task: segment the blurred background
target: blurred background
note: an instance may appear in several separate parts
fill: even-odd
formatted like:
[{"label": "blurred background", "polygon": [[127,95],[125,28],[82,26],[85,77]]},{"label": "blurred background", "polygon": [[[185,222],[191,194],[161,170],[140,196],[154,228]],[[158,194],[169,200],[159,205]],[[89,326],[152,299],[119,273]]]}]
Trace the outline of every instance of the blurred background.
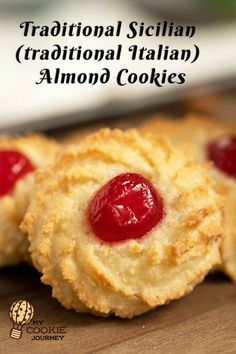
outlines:
[{"label": "blurred background", "polygon": [[[202,113],[230,120],[236,116],[236,0],[128,0],[124,1],[102,0],[98,1],[82,0],[0,0],[0,41],[1,45],[0,74],[0,132],[20,132],[31,130],[55,130],[64,131],[78,125],[106,119],[109,125],[117,118],[128,119],[135,121],[154,113],[179,116],[188,112]],[[138,61],[134,62],[124,55],[120,61],[96,63],[92,61],[58,61],[54,62],[30,61],[19,64],[15,58],[15,50],[23,44],[36,48],[49,48],[54,44],[73,46],[81,45],[87,48],[112,48],[121,42],[125,48],[133,44],[155,49],[158,44],[168,45],[175,48],[187,48],[196,43],[200,48],[200,58],[193,65],[188,62]],[[49,25],[55,20],[71,23],[81,22],[88,25],[112,25],[121,19],[125,25],[133,20],[151,25],[164,20],[172,21],[176,24],[184,24],[195,25],[197,30],[193,38],[178,37],[144,37],[128,40],[124,35],[119,38],[67,37],[23,37],[19,24],[27,19],[41,25]],[[78,85],[34,85],[41,69],[59,67],[66,72],[92,72],[107,65],[113,73],[124,67],[139,73],[155,67],[161,72],[164,68],[171,72],[185,72],[187,76],[185,85],[167,85],[161,88],[151,85],[138,84],[120,87],[115,83],[115,78],[106,85],[99,85],[92,86],[88,84]]]}]

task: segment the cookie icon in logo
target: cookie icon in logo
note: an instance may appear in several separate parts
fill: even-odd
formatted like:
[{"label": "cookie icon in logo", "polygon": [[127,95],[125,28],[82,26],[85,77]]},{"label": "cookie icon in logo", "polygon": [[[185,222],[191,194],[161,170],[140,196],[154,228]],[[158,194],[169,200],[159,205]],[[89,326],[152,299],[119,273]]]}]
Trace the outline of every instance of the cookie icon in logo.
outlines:
[{"label": "cookie icon in logo", "polygon": [[13,323],[13,327],[10,332],[10,336],[11,338],[19,340],[21,338],[22,334],[22,327],[27,324],[32,320],[34,313],[34,309],[33,307],[28,301],[24,300],[20,300],[13,302],[10,308],[9,315]]}]

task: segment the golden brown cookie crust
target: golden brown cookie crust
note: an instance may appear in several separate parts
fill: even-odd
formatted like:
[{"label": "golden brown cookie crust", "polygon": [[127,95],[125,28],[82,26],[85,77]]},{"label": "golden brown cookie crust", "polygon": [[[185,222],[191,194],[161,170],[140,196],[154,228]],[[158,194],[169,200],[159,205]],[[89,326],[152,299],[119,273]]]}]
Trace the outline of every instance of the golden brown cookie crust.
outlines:
[{"label": "golden brown cookie crust", "polygon": [[98,124],[94,124],[94,125],[87,127],[76,128],[69,133],[64,136],[62,140],[62,144],[66,146],[77,144],[79,143],[85,138],[89,135],[94,133],[99,130],[103,128],[102,126]]},{"label": "golden brown cookie crust", "polygon": [[[30,173],[16,183],[15,187],[11,194],[0,198],[0,267],[4,266],[13,265],[29,259],[28,248],[28,242],[26,238],[19,229],[19,225],[23,219],[24,215],[29,203],[30,196],[34,183],[33,174]],[[19,151],[29,158],[35,166],[42,167],[53,161],[54,158],[58,149],[58,144],[52,140],[50,140],[43,136],[35,134],[30,134],[32,135],[14,137],[12,136],[0,136],[0,150],[9,149]]]},{"label": "golden brown cookie crust", "polygon": [[[29,234],[30,249],[34,265],[43,273],[42,281],[52,286],[53,295],[67,308],[73,308],[80,312],[90,312],[105,316],[113,313],[121,317],[131,318],[186,294],[191,291],[196,284],[200,282],[212,267],[220,262],[219,245],[221,234],[221,210],[222,200],[211,187],[212,181],[203,167],[191,161],[180,151],[176,151],[165,137],[142,136],[135,130],[123,131],[106,129],[86,138],[82,144],[68,148],[53,166],[36,174],[36,191],[21,228]],[[139,173],[150,180],[164,198],[166,211],[165,219],[161,225],[153,229],[141,240],[129,240],[113,245],[103,243],[93,235],[87,221],[87,207],[92,195],[109,180],[118,175],[127,172]]]}]

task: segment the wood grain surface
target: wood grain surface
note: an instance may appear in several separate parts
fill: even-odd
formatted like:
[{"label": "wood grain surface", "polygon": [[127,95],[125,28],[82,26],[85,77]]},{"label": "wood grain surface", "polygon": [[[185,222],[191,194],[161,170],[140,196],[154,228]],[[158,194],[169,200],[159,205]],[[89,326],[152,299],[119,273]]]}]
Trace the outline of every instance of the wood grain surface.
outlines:
[{"label": "wood grain surface", "polygon": [[[113,317],[107,318],[98,318],[88,315],[81,315],[63,308],[56,300],[51,297],[51,288],[40,284],[40,276],[34,269],[27,266],[21,266],[14,268],[0,270],[0,353],[29,354],[55,353],[59,354],[80,353],[110,353],[114,354],[129,353],[165,353],[169,354],[176,353],[236,353],[236,286],[221,274],[211,275],[189,295],[182,299],[157,309],[145,315],[129,320],[124,320]],[[9,308],[12,302],[21,299],[25,299],[31,302],[35,309],[34,320],[44,320],[41,326],[32,322],[28,325],[23,327],[23,334],[20,340],[11,339],[9,335],[12,324],[8,315]],[[28,327],[34,328],[65,327],[65,332],[63,340],[32,340],[33,334],[27,333]]]}]

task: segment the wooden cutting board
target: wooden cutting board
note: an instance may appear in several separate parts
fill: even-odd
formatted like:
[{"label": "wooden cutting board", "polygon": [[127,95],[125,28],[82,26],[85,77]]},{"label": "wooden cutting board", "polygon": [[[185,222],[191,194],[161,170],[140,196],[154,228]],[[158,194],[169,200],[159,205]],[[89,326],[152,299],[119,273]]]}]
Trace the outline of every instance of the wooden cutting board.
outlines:
[{"label": "wooden cutting board", "polygon": [[[194,353],[199,354],[204,353],[236,353],[236,287],[225,276],[218,274],[210,276],[189,295],[182,299],[171,303],[147,314],[130,320],[124,320],[113,317],[107,318],[98,318],[88,315],[81,315],[63,308],[56,300],[51,297],[51,288],[41,284],[39,275],[34,269],[26,266],[0,270],[0,353],[28,354],[32,353],[36,354],[51,353],[61,354],[74,353],[110,353],[114,354],[131,353],[165,353],[169,354],[176,353]],[[30,324],[24,326],[21,340],[12,339],[9,335],[12,325],[8,314],[11,303],[21,299],[26,299],[33,305],[35,310],[34,317]],[[52,333],[53,339],[49,340],[41,337],[49,334],[41,334],[48,330],[67,332],[59,334]],[[32,331],[40,331],[40,334],[31,334]],[[62,340],[58,337],[60,335],[64,336]],[[34,336],[40,336],[36,341]]]}]

